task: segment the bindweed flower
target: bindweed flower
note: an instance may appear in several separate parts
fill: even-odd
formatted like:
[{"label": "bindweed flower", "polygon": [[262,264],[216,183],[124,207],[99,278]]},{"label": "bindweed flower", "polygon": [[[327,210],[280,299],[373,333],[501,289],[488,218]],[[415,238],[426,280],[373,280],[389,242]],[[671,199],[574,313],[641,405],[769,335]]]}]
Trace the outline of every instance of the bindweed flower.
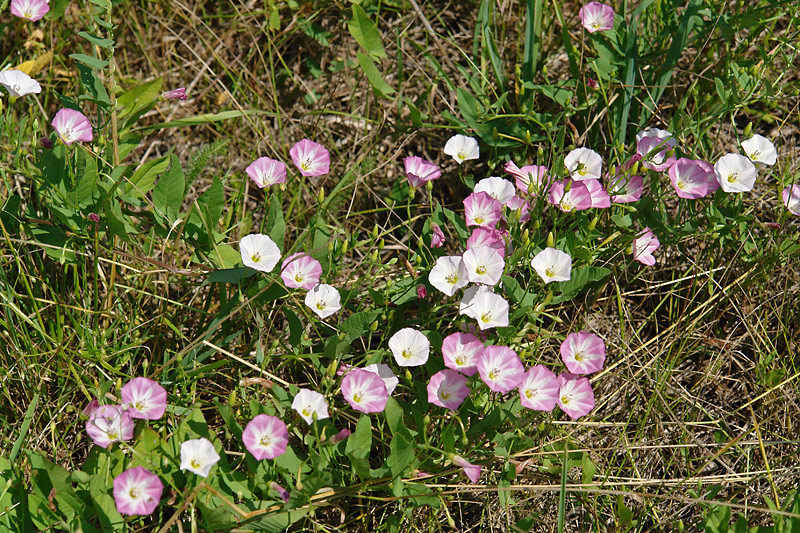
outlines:
[{"label": "bindweed flower", "polygon": [[204,438],[185,440],[181,445],[181,459],[180,470],[188,470],[202,477],[207,477],[213,465],[219,461],[220,457],[213,445],[208,439]]},{"label": "bindweed flower", "polygon": [[44,17],[45,14],[48,13],[50,8],[48,0],[11,0],[11,11],[12,15],[32,21],[37,21]]},{"label": "bindweed flower", "polygon": [[53,141],[48,137],[43,137],[39,139],[39,146],[42,148],[47,149],[51,149],[55,146],[54,145]]},{"label": "bindweed flower", "polygon": [[516,352],[509,347],[501,346],[487,346],[478,361],[478,371],[482,380],[492,391],[506,393],[518,387],[524,374],[524,368]]},{"label": "bindweed flower", "polygon": [[756,133],[752,138],[746,140],[741,143],[742,148],[746,155],[754,162],[763,163],[767,165],[774,165],[777,161],[777,153],[773,144],[766,138]]},{"label": "bindweed flower", "polygon": [[594,90],[598,89],[599,86],[598,81],[591,77],[587,77],[586,80],[586,84],[589,88]]},{"label": "bindweed flower", "polygon": [[677,142],[669,131],[653,128],[649,128],[638,133],[636,137],[637,141],[637,153],[641,158],[642,163],[645,168],[656,171],[663,171],[668,169],[676,160],[674,155],[668,155],[668,151],[672,150],[677,146]]},{"label": "bindweed flower", "polygon": [[565,166],[570,175],[573,180],[577,181],[589,179],[600,179],[602,174],[602,157],[594,151],[588,148],[582,147],[573,150],[566,155],[564,161]]},{"label": "bindweed flower", "polygon": [[668,173],[670,181],[678,196],[687,199],[693,199],[702,198],[706,196],[708,192],[709,179],[715,179],[713,169],[708,165],[702,165],[706,162],[684,158],[680,158],[669,168]]},{"label": "bindweed flower", "polygon": [[506,206],[513,211],[518,212],[518,221],[521,225],[530,220],[530,216],[529,212],[530,208],[530,205],[527,200],[519,196],[514,196],[507,202]]},{"label": "bindweed flower", "polygon": [[286,182],[286,166],[283,162],[267,157],[260,157],[248,166],[245,170],[247,174],[255,183],[260,188],[268,187],[277,184]]},{"label": "bindweed flower", "polygon": [[615,14],[614,9],[610,6],[599,2],[593,1],[582,7],[579,11],[579,17],[584,28],[591,33],[609,30],[613,28]]},{"label": "bindweed flower", "polygon": [[493,293],[493,289],[491,286],[483,285],[474,285],[464,290],[464,292],[459,307],[459,314],[468,316],[477,319],[473,312],[472,302],[477,295],[485,293]]},{"label": "bindweed flower", "polygon": [[441,228],[438,224],[434,223],[431,226],[431,247],[436,248],[442,247],[445,241],[445,236]]},{"label": "bindweed flower", "polygon": [[559,383],[554,373],[542,365],[536,365],[525,373],[519,386],[520,398],[521,405],[529,409],[541,411],[552,411],[556,404],[559,390]]},{"label": "bindweed flower", "polygon": [[406,176],[411,187],[416,188],[422,187],[426,182],[438,179],[441,175],[441,171],[438,166],[418,156],[404,158],[404,168]]},{"label": "bindweed flower", "polygon": [[[280,418],[265,414],[259,414],[248,423],[242,434],[242,440],[247,450],[258,460],[273,459],[286,452],[288,441],[288,431],[286,425]],[[310,425],[311,417],[307,418],[301,414]],[[327,411],[325,415],[318,418],[327,418]],[[292,407],[296,409],[293,402]],[[297,402],[297,396],[294,401]]]},{"label": "bindweed flower", "polygon": [[121,406],[117,405],[103,405],[98,407],[90,414],[86,424],[86,431],[95,444],[103,448],[108,448],[109,445],[115,442],[127,441],[133,438],[134,424],[129,411]]},{"label": "bindweed flower", "polygon": [[385,409],[388,398],[388,392],[383,380],[375,373],[361,369],[354,369],[347,373],[342,380],[341,388],[343,396],[353,409],[368,414],[381,412]]},{"label": "bindweed flower", "polygon": [[113,479],[113,493],[117,511],[123,515],[151,515],[158,505],[163,491],[163,484],[157,476],[141,466],[126,470]]},{"label": "bindweed flower", "polygon": [[275,242],[267,235],[258,233],[248,235],[242,238],[240,242],[240,252],[244,265],[257,270],[267,273],[271,272],[280,259],[281,253]]},{"label": "bindweed flower", "polygon": [[515,186],[524,194],[538,194],[545,193],[549,182],[547,175],[548,170],[546,166],[528,165],[520,168],[512,161],[508,161],[504,166],[504,170],[509,174],[515,177]]},{"label": "bindweed flower", "polygon": [[468,462],[466,459],[458,455],[453,455],[451,460],[453,464],[461,468],[471,483],[476,484],[480,479],[481,471],[482,467]]},{"label": "bindweed flower", "polygon": [[372,364],[363,368],[363,370],[374,373],[382,379],[388,395],[391,395],[399,383],[399,380],[388,365],[384,364]]},{"label": "bindweed flower", "polygon": [[730,153],[721,157],[714,166],[714,170],[718,181],[724,192],[733,193],[747,192],[753,189],[756,179],[756,170],[755,166],[751,160],[739,154]]},{"label": "bindweed flower", "polygon": [[[591,193],[586,185],[580,181],[563,180],[555,182],[551,185],[548,201],[551,205],[557,206],[561,211],[565,212],[578,211],[588,209],[592,207],[592,200]],[[569,184],[569,190],[566,189]]]},{"label": "bindweed flower", "polygon": [[444,149],[444,153],[452,157],[457,163],[462,164],[465,160],[479,159],[479,148],[477,140],[471,137],[457,134],[452,137],[447,141]]},{"label": "bindweed flower", "polygon": [[187,96],[186,91],[184,87],[181,87],[161,93],[162,98],[169,99],[175,99],[183,101],[187,100]]},{"label": "bindweed flower", "polygon": [[322,268],[320,262],[309,255],[303,252],[292,254],[283,261],[281,268],[281,278],[287,287],[296,288],[300,288],[308,290],[313,289],[319,282],[320,277],[322,273]]},{"label": "bindweed flower", "polygon": [[89,120],[80,112],[72,109],[62,108],[56,114],[51,124],[59,137],[67,146],[77,141],[84,142],[89,142],[93,140],[92,126]]},{"label": "bindweed flower", "polygon": [[122,387],[121,392],[121,397],[125,406],[129,408],[131,417],[137,419],[156,420],[162,417],[166,409],[167,401],[167,392],[163,387],[154,381],[144,377],[138,377],[131,380]]},{"label": "bindweed flower", "polygon": [[612,202],[617,203],[629,203],[637,201],[641,198],[643,190],[644,181],[642,176],[637,175],[629,176],[619,175],[609,181],[607,189],[611,197]]},{"label": "bindweed flower", "polygon": [[423,299],[427,298],[428,294],[426,286],[422,284],[418,284],[416,288],[417,296],[419,299]]},{"label": "bindweed flower", "polygon": [[559,407],[573,420],[585,415],[589,413],[595,406],[595,401],[593,391],[587,377],[580,377],[570,373],[565,372],[558,376],[559,389],[557,401]]},{"label": "bindweed flower", "polygon": [[39,83],[24,72],[16,69],[11,69],[0,72],[0,85],[4,86],[12,98],[16,98],[31,94],[37,94],[41,92],[41,87]]},{"label": "bindweed flower", "polygon": [[403,328],[395,333],[390,339],[388,344],[398,365],[402,367],[409,367],[422,365],[427,362],[429,356],[430,346],[430,342],[424,334],[412,328]]},{"label": "bindweed flower", "polygon": [[352,433],[349,429],[344,428],[330,438],[330,443],[335,444],[343,441],[350,437]]},{"label": "bindweed flower", "polygon": [[473,192],[464,200],[465,216],[467,225],[488,227],[494,228],[501,217],[502,213],[502,204],[485,192]]},{"label": "bindweed flower", "polygon": [[444,362],[446,367],[456,370],[468,376],[474,375],[477,371],[477,364],[484,347],[482,342],[472,334],[458,332],[449,335],[443,340],[442,351]]},{"label": "bindweed flower", "polygon": [[531,266],[540,276],[546,284],[555,281],[569,281],[571,274],[571,256],[565,252],[549,247],[538,253],[531,261]]},{"label": "bindweed flower", "polygon": [[278,493],[280,499],[285,502],[288,502],[290,495],[288,491],[276,482],[270,482],[269,487],[272,491],[273,490]]},{"label": "bindweed flower", "polygon": [[465,286],[469,283],[468,274],[465,264],[461,256],[443,256],[438,258],[428,277],[429,282],[437,289],[448,296],[453,296],[457,290]]},{"label": "bindweed flower", "polygon": [[611,199],[609,194],[603,187],[601,181],[598,179],[588,179],[581,182],[588,189],[590,197],[592,203],[591,208],[609,208],[611,205]]},{"label": "bindweed flower", "polygon": [[315,391],[307,389],[300,389],[294,399],[291,407],[310,425],[315,419],[318,420],[329,418],[328,405],[323,395]]},{"label": "bindweed flower", "polygon": [[712,165],[708,162],[701,160],[695,160],[698,165],[703,168],[708,178],[707,196],[713,194],[719,189],[720,185],[717,179],[713,164]]},{"label": "bindweed flower", "polygon": [[491,292],[478,292],[471,300],[463,313],[477,320],[480,330],[508,326],[509,322],[508,314],[509,312],[509,305],[507,301],[500,296]]},{"label": "bindweed flower", "polygon": [[800,185],[796,184],[785,188],[782,192],[782,199],[783,203],[788,210],[795,215],[800,216]]},{"label": "bindweed flower", "polygon": [[327,149],[317,143],[307,139],[303,139],[292,146],[290,150],[290,154],[295,165],[300,171],[303,176],[310,177],[323,175],[329,173],[330,161],[330,155]]},{"label": "bindweed flower", "polygon": [[507,233],[501,230],[482,227],[476,227],[467,241],[467,250],[478,247],[484,246],[492,248],[500,254],[501,258],[505,257],[506,247],[506,243],[504,237]]},{"label": "bindweed flower", "polygon": [[305,305],[321,318],[326,318],[338,312],[341,308],[340,299],[340,295],[337,289],[327,284],[320,283],[316,285],[307,293],[304,301]]},{"label": "bindweed flower", "polygon": [[505,265],[504,259],[494,248],[487,246],[479,246],[468,249],[463,255],[463,260],[467,273],[469,281],[473,283],[481,283],[489,285],[495,285],[500,281]]},{"label": "bindweed flower", "polygon": [[427,386],[428,398],[429,403],[452,410],[457,410],[464,400],[469,396],[470,390],[467,384],[467,378],[455,370],[449,369],[445,369],[438,372],[432,376]]},{"label": "bindweed flower", "polygon": [[513,184],[502,178],[494,176],[480,180],[475,186],[473,192],[485,192],[495,199],[503,205],[506,205],[509,200],[515,196],[515,189]]},{"label": "bindweed flower", "polygon": [[651,266],[655,264],[655,257],[651,254],[660,247],[660,242],[649,228],[646,228],[633,239],[632,246],[632,251],[634,259],[646,265]]},{"label": "bindweed flower", "polygon": [[605,359],[605,345],[602,339],[598,336],[592,333],[582,331],[569,334],[560,346],[560,351],[562,359],[571,373],[576,374],[589,374],[602,370]]},{"label": "bindweed flower", "polygon": [[96,411],[99,406],[98,398],[93,398],[82,411],[83,415],[89,417]]}]

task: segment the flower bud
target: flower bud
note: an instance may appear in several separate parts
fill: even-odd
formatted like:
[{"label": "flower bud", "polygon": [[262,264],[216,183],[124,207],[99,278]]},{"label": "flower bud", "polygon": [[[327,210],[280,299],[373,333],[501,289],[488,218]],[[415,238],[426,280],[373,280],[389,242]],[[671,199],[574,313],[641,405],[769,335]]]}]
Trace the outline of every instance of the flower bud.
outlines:
[{"label": "flower bud", "polygon": [[378,237],[380,230],[379,226],[376,224],[375,224],[372,231],[372,238],[374,241]]},{"label": "flower bud", "polygon": [[554,236],[552,232],[549,232],[547,237],[546,246],[550,248],[554,248],[555,247],[554,240]]},{"label": "flower bud", "polygon": [[749,122],[745,128],[742,135],[744,137],[749,137],[751,133],[753,124],[751,123],[753,122]]},{"label": "flower bud", "polygon": [[523,233],[521,239],[522,243],[526,246],[530,243],[530,233],[528,229],[526,228]]},{"label": "flower bud", "polygon": [[348,240],[344,240],[341,249],[341,254],[344,255],[347,253],[349,246],[349,242]]},{"label": "flower bud", "polygon": [[591,231],[594,230],[596,226],[599,221],[599,217],[600,216],[596,215],[595,216],[590,223],[588,228],[590,232]]},{"label": "flower bud", "polygon": [[318,203],[321,204],[324,202],[325,198],[325,194],[324,187],[321,187],[318,193]]}]

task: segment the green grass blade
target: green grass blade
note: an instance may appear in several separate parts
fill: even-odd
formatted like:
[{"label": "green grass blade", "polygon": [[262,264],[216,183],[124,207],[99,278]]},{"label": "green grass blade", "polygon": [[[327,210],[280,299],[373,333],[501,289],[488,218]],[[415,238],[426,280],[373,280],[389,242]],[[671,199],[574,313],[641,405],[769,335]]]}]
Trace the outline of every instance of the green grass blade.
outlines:
[{"label": "green grass blade", "polygon": [[19,435],[16,440],[9,456],[9,461],[13,464],[25,439],[30,428],[33,417],[39,401],[39,393],[35,393],[33,398],[25,414]]},{"label": "green grass blade", "polygon": [[526,3],[526,13],[525,36],[523,54],[523,79],[526,81],[532,81],[535,72],[538,65],[541,45],[542,22],[543,0],[528,0]]}]

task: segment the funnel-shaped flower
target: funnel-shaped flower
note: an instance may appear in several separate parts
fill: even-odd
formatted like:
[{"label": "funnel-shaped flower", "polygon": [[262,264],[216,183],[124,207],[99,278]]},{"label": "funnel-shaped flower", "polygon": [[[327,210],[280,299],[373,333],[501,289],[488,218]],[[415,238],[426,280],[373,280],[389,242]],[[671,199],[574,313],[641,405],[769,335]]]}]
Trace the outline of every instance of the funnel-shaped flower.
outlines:
[{"label": "funnel-shaped flower", "polygon": [[418,156],[404,158],[404,167],[407,178],[411,187],[418,188],[423,186],[426,182],[438,179],[441,175],[441,171],[438,166]]},{"label": "funnel-shaped flower", "polygon": [[493,176],[491,177],[482,179],[474,186],[474,192],[485,192],[495,199],[503,205],[507,204],[508,201],[515,196],[515,189],[512,183],[500,177]]},{"label": "funnel-shaped flower", "polygon": [[751,160],[739,154],[729,153],[718,160],[714,167],[715,172],[720,186],[725,192],[734,193],[747,192],[753,189],[756,179],[756,170],[755,166]]},{"label": "funnel-shaped flower", "polygon": [[317,143],[307,139],[303,139],[291,147],[290,154],[295,165],[300,171],[302,175],[307,177],[323,175],[329,173],[330,159],[330,155],[327,149]]},{"label": "funnel-shaped flower", "polygon": [[465,216],[467,225],[480,226],[494,228],[497,223],[500,219],[502,214],[502,204],[485,192],[473,192],[464,200],[465,212]]},{"label": "funnel-shaped flower", "polygon": [[67,146],[77,141],[84,142],[89,142],[93,140],[92,126],[88,119],[80,112],[72,109],[64,108],[57,112],[51,124],[59,137]]},{"label": "funnel-shaped flower", "polygon": [[449,296],[454,295],[457,290],[465,286],[469,283],[468,274],[463,260],[461,256],[442,256],[437,259],[436,263],[429,274],[429,282],[437,289]]},{"label": "funnel-shaped flower", "polygon": [[32,21],[38,21],[48,12],[50,8],[48,0],[11,0],[11,11],[12,15]]},{"label": "funnel-shaped flower", "polygon": [[559,384],[555,374],[551,371],[542,365],[536,365],[524,374],[519,387],[521,405],[529,409],[543,411],[552,411],[556,404],[559,388]]},{"label": "funnel-shaped flower", "polygon": [[444,149],[444,153],[452,157],[456,162],[460,164],[467,160],[479,159],[479,148],[477,140],[471,137],[457,134],[450,138],[447,142]]},{"label": "funnel-shaped flower", "polygon": [[307,389],[300,389],[294,399],[292,405],[292,409],[296,411],[309,425],[315,420],[319,420],[329,418],[328,405],[323,395],[315,391]]},{"label": "funnel-shaped flower", "polygon": [[469,302],[462,314],[466,314],[477,320],[480,330],[482,330],[499,327],[505,327],[509,325],[509,305],[507,301],[500,296],[488,291],[483,292],[478,292]]},{"label": "funnel-shaped flower", "polygon": [[505,265],[503,257],[493,248],[488,246],[479,246],[468,249],[463,255],[463,261],[467,271],[469,281],[473,283],[481,283],[489,285],[495,285],[500,281]]},{"label": "funnel-shaped flower", "polygon": [[573,420],[585,415],[589,413],[595,406],[595,401],[593,391],[587,377],[580,377],[570,373],[565,372],[558,376],[559,390],[557,401],[560,408]]},{"label": "funnel-shaped flower", "polygon": [[338,312],[341,308],[340,299],[340,295],[337,289],[330,285],[321,283],[316,285],[307,293],[304,301],[305,305],[321,318],[326,318]]},{"label": "funnel-shaped flower", "polygon": [[388,398],[388,393],[384,382],[378,374],[362,369],[354,369],[347,373],[342,380],[341,388],[343,396],[353,409],[367,414],[381,412],[385,409]]},{"label": "funnel-shaped flower", "polygon": [[309,290],[318,284],[322,271],[321,263],[307,254],[301,252],[293,254],[286,258],[283,262],[281,268],[281,278],[287,287],[304,289]]},{"label": "funnel-shaped flower", "polygon": [[384,364],[372,364],[363,368],[363,370],[374,373],[382,379],[388,395],[391,395],[399,383],[399,380],[388,365]]},{"label": "funnel-shaped flower", "polygon": [[558,207],[561,211],[566,212],[584,210],[592,207],[592,200],[591,193],[585,184],[581,181],[562,180],[552,184],[548,198],[549,203]]},{"label": "funnel-shaped flower", "polygon": [[445,369],[438,372],[432,376],[427,387],[428,397],[428,402],[438,406],[453,410],[457,410],[464,400],[469,396],[470,390],[467,384],[467,378],[455,370],[449,369]]},{"label": "funnel-shaped flower", "polygon": [[582,7],[579,11],[579,17],[584,28],[591,33],[599,31],[605,31],[613,28],[614,18],[615,14],[614,9],[610,6],[599,2],[593,1]]},{"label": "funnel-shaped flower", "polygon": [[660,247],[660,243],[658,239],[649,228],[646,228],[633,239],[632,246],[632,251],[634,259],[646,265],[651,266],[655,264],[655,257],[652,255],[654,251]]},{"label": "funnel-shaped flower", "polygon": [[121,406],[117,405],[103,405],[96,408],[89,417],[86,423],[86,431],[95,444],[103,448],[108,448],[109,445],[115,442],[127,441],[133,438],[134,424],[129,411]]},{"label": "funnel-shaped flower", "polygon": [[[247,425],[242,434],[242,439],[246,448],[257,460],[268,459],[273,459],[285,453],[288,442],[288,431],[286,425],[280,418],[265,414],[260,414],[253,418]],[[308,420],[301,412],[301,415],[309,423],[311,423],[310,416]],[[321,416],[320,419],[328,416]]]},{"label": "funnel-shaped flower", "polygon": [[641,198],[644,182],[642,176],[636,175],[631,176],[619,175],[609,181],[607,189],[611,197],[612,202],[617,203],[629,203],[637,201]]},{"label": "funnel-shaped flower", "polygon": [[773,166],[777,161],[777,153],[773,144],[766,138],[760,135],[756,134],[741,143],[742,148],[748,157],[754,162],[758,162]]},{"label": "funnel-shaped flower", "polygon": [[598,336],[592,333],[582,331],[569,334],[560,346],[560,351],[562,359],[571,373],[578,374],[589,374],[600,371],[603,367],[605,359],[605,345],[602,339]]},{"label": "funnel-shaped flower", "polygon": [[445,366],[458,371],[468,376],[474,375],[477,371],[477,363],[484,346],[482,342],[475,336],[469,333],[464,333],[459,332],[448,335],[443,341],[442,350]]},{"label": "funnel-shaped flower", "polygon": [[800,216],[800,185],[796,184],[785,188],[782,192],[782,199],[783,203],[789,211],[795,215]]},{"label": "funnel-shaped flower", "polygon": [[507,173],[515,177],[515,186],[524,194],[532,194],[536,195],[545,193],[549,182],[547,174],[548,170],[546,166],[529,165],[519,168],[512,160],[505,164],[504,169]]},{"label": "funnel-shaped flower", "polygon": [[257,159],[246,168],[246,173],[256,184],[260,188],[268,187],[277,184],[286,182],[286,166],[283,162],[266,157],[261,157]]},{"label": "funnel-shaped flower", "polygon": [[524,374],[524,368],[516,352],[509,347],[501,346],[487,346],[483,351],[478,363],[478,371],[482,380],[492,391],[506,393],[518,387]]},{"label": "funnel-shaped flower", "polygon": [[500,254],[502,259],[505,255],[506,249],[506,243],[504,237],[507,233],[501,230],[494,229],[483,227],[476,227],[467,241],[467,250],[478,247],[484,246],[492,248]]},{"label": "funnel-shaped flower", "polygon": [[580,183],[584,184],[589,191],[590,198],[592,203],[591,208],[609,208],[611,205],[611,199],[609,194],[603,187],[601,181],[598,179],[588,179],[583,181]]},{"label": "funnel-shaped flower", "polygon": [[668,169],[675,161],[675,157],[666,153],[677,146],[677,142],[672,134],[668,131],[655,128],[649,128],[638,133],[636,137],[637,141],[637,153],[641,158],[644,167],[655,171],[663,171]]},{"label": "funnel-shaped flower", "polygon": [[273,269],[280,259],[281,254],[279,249],[273,240],[268,235],[260,234],[251,234],[242,238],[240,242],[240,252],[244,265],[263,272],[268,273]]},{"label": "funnel-shaped flower", "polygon": [[588,179],[600,179],[602,172],[602,157],[594,151],[585,147],[575,149],[568,153],[564,160],[564,164],[572,179],[578,181]]},{"label": "funnel-shaped flower", "polygon": [[0,85],[3,85],[9,93],[11,97],[16,98],[29,94],[41,92],[41,87],[39,83],[24,72],[16,69],[11,69],[0,72]]},{"label": "funnel-shaped flower", "polygon": [[113,483],[113,493],[117,511],[124,515],[151,515],[158,505],[163,491],[163,484],[159,478],[144,467],[140,466],[126,470],[115,477]]},{"label": "funnel-shaped flower", "polygon": [[161,418],[166,410],[167,400],[167,392],[163,387],[154,381],[144,377],[137,377],[128,382],[122,387],[121,394],[122,400],[126,406],[130,408],[130,414],[132,418],[151,420],[155,420]]},{"label": "funnel-shaped flower", "polygon": [[571,258],[568,253],[549,247],[538,253],[531,261],[531,265],[540,276],[546,284],[555,281],[569,281],[571,273]]},{"label": "funnel-shaped flower", "polygon": [[709,167],[701,164],[705,162],[684,158],[680,158],[669,168],[668,173],[670,181],[678,196],[687,199],[694,199],[701,198],[707,195],[708,189],[709,177],[714,178],[714,173],[712,168],[709,175]]},{"label": "funnel-shaped flower", "polygon": [[213,465],[219,461],[220,457],[213,445],[208,439],[204,438],[185,440],[181,445],[181,459],[180,470],[188,470],[202,477],[207,477]]},{"label": "funnel-shaped flower", "polygon": [[477,483],[480,479],[481,472],[482,466],[472,464],[462,457],[458,455],[454,455],[452,459],[453,464],[463,469],[464,473],[472,484]]},{"label": "funnel-shaped flower", "polygon": [[403,328],[395,333],[390,339],[388,344],[398,365],[404,367],[418,366],[424,364],[428,360],[430,349],[430,342],[424,334],[412,328]]}]

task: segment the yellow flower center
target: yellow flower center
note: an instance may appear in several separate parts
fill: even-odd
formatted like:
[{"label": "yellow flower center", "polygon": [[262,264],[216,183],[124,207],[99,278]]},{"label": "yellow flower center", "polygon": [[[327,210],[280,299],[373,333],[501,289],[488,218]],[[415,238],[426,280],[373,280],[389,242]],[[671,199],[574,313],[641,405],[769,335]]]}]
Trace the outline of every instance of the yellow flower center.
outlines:
[{"label": "yellow flower center", "polygon": [[137,500],[140,496],[140,492],[139,487],[132,487],[129,491],[129,495],[132,500]]},{"label": "yellow flower center", "polygon": [[551,266],[545,269],[545,275],[548,277],[554,277],[555,273]]},{"label": "yellow flower center", "polygon": [[486,274],[487,270],[484,266],[478,266],[475,271],[478,275],[482,275]]},{"label": "yellow flower center", "polygon": [[732,173],[728,176],[727,181],[730,183],[734,183],[737,179],[738,175],[739,174],[735,172],[733,173]]},{"label": "yellow flower center", "polygon": [[294,279],[297,283],[301,283],[304,279],[303,276],[299,273],[295,275]]},{"label": "yellow flower center", "polygon": [[465,365],[465,358],[462,356],[457,356],[455,359],[455,361],[458,366],[462,366]]},{"label": "yellow flower center", "polygon": [[584,354],[581,352],[577,352],[579,353],[575,353],[574,356],[575,361],[580,362],[582,362],[584,358]]},{"label": "yellow flower center", "polygon": [[482,314],[480,318],[482,322],[487,323],[491,321],[492,317],[490,312],[489,312]]},{"label": "yellow flower center", "polygon": [[357,393],[353,395],[353,401],[357,403],[361,403],[362,399],[362,395],[358,393]]},{"label": "yellow flower center", "polygon": [[536,390],[532,389],[526,389],[525,392],[526,397],[529,399],[534,398],[537,394]]},{"label": "yellow flower center", "polygon": [[561,402],[564,404],[568,404],[570,401],[570,397],[566,395],[562,395],[561,398]]},{"label": "yellow flower center", "polygon": [[448,391],[444,390],[440,390],[439,393],[440,398],[444,399],[442,400],[447,400],[451,395]]},{"label": "yellow flower center", "polygon": [[196,459],[192,459],[190,462],[191,467],[196,469],[200,468],[201,465],[199,461],[195,458]]},{"label": "yellow flower center", "polygon": [[484,219],[482,216],[477,216],[479,217],[475,217],[474,220],[479,225],[483,223]]},{"label": "yellow flower center", "polygon": [[403,350],[402,350],[401,354],[403,358],[408,359],[413,355],[410,349],[405,349]]},{"label": "yellow flower center", "polygon": [[[271,444],[271,440],[269,436],[267,435],[263,435],[260,440],[259,443],[263,446],[268,446]],[[304,414],[308,414],[305,411],[304,412]]]},{"label": "yellow flower center", "polygon": [[256,263],[260,262],[261,258],[260,253],[256,252],[257,253],[252,254],[251,259],[252,262]]},{"label": "yellow flower center", "polygon": [[324,310],[326,306],[326,303],[323,301],[318,301],[316,304],[317,309],[320,310]]},{"label": "yellow flower center", "polygon": [[445,281],[449,284],[456,284],[458,281],[458,276],[454,274],[451,274],[445,277]]}]

